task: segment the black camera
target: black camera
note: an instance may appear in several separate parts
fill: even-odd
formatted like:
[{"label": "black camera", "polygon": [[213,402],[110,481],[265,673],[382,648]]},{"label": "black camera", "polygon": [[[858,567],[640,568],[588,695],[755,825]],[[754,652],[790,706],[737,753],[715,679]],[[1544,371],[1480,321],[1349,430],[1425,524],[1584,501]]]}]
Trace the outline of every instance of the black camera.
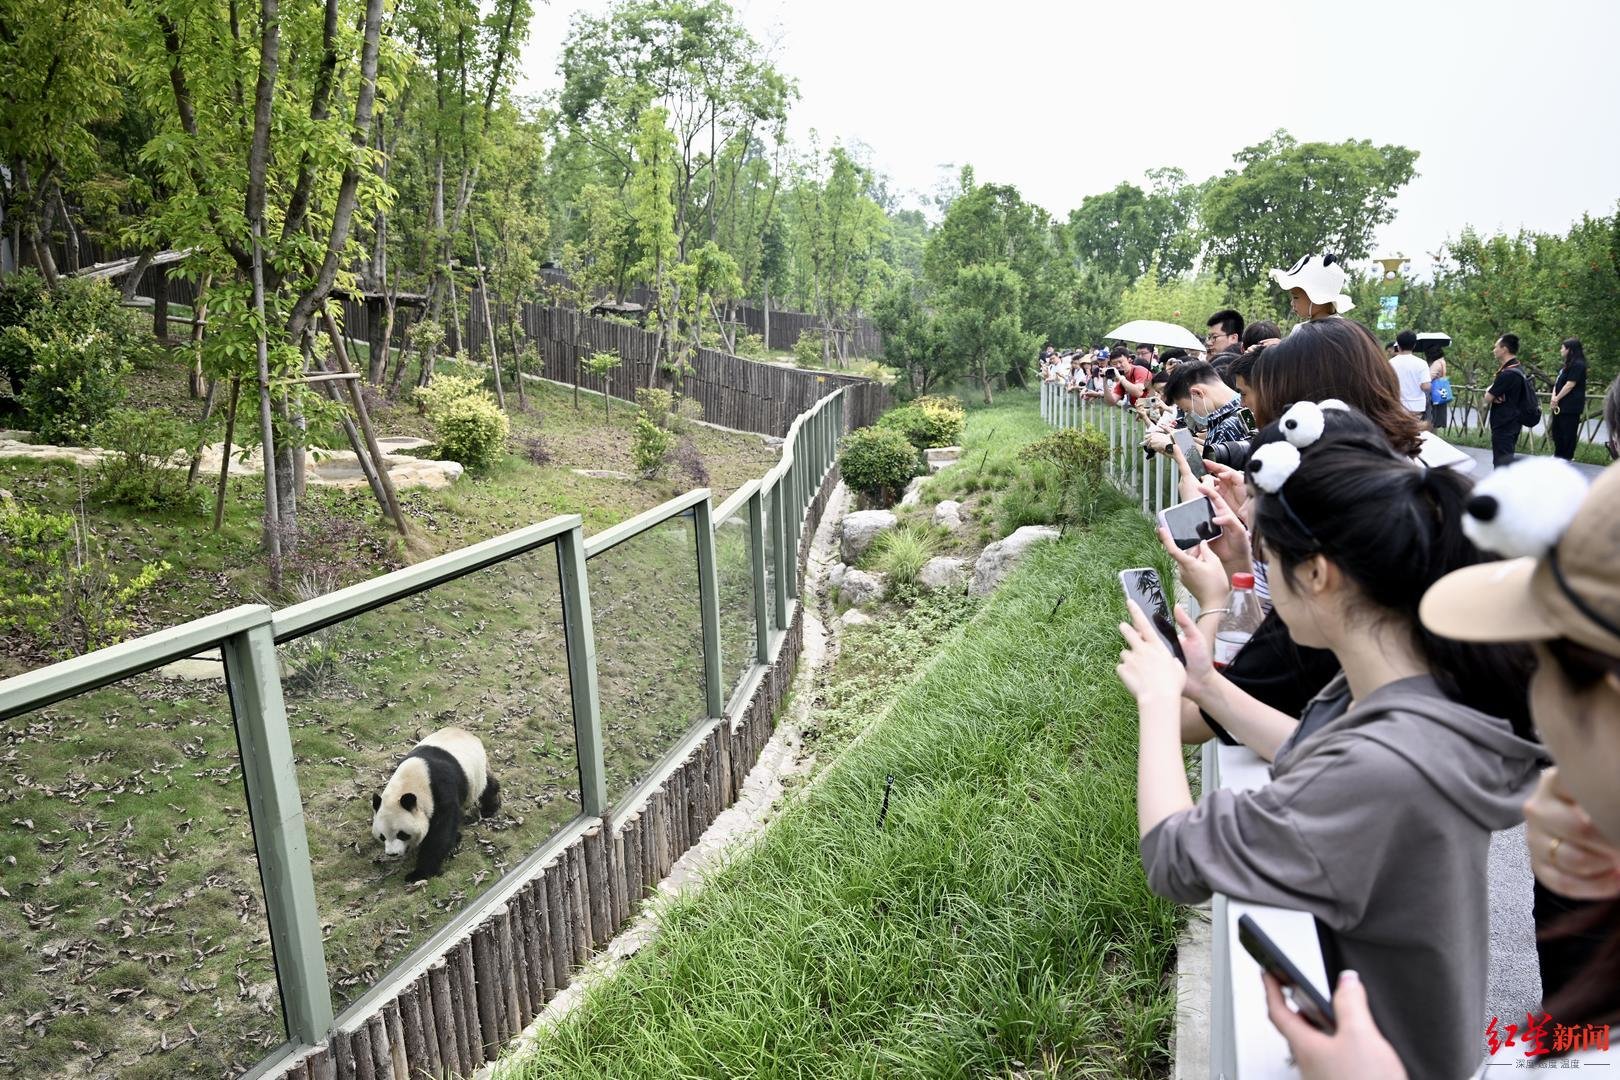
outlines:
[{"label": "black camera", "polygon": [[1251,441],[1246,438],[1204,446],[1203,456],[1207,460],[1241,471],[1245,469],[1251,454]]},{"label": "black camera", "polygon": [[1110,379],[1118,379],[1118,369],[1114,367],[1108,367],[1104,369],[1104,377]]}]

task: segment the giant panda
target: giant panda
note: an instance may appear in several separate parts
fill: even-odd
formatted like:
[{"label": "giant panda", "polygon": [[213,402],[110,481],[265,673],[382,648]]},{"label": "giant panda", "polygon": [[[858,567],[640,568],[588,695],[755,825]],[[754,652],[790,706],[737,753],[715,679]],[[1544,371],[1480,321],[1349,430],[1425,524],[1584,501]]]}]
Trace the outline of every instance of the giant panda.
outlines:
[{"label": "giant panda", "polygon": [[373,794],[373,835],[384,844],[385,858],[401,858],[414,848],[418,852],[416,868],[406,877],[408,882],[422,881],[440,874],[444,861],[460,840],[463,806],[475,798],[481,819],[493,815],[500,807],[500,783],[489,773],[485,750],[479,738],[460,728],[446,726],[421,740],[396,768],[381,794]]}]

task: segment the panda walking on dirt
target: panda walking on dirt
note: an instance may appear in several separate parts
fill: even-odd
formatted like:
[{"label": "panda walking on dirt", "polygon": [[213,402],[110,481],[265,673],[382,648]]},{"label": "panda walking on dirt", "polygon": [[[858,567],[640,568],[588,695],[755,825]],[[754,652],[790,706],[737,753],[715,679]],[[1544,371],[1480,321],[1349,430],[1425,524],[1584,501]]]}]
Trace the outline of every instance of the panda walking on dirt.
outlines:
[{"label": "panda walking on dirt", "polygon": [[372,833],[383,843],[385,857],[395,859],[417,850],[417,863],[406,882],[424,881],[440,874],[444,861],[460,841],[464,806],[475,799],[481,820],[495,815],[501,805],[499,781],[489,774],[486,752],[479,738],[460,728],[446,727],[422,739],[396,768],[380,795],[374,793]]}]

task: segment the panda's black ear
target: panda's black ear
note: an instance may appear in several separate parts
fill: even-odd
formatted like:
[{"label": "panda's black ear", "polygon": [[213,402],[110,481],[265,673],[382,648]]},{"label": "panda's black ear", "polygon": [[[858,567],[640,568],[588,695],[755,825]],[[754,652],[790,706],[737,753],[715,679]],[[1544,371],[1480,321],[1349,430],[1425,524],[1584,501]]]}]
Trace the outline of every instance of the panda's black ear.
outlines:
[{"label": "panda's black ear", "polygon": [[374,792],[372,801],[373,811],[380,809],[381,803],[381,795]]},{"label": "panda's black ear", "polygon": [[401,807],[410,812],[416,808],[417,798],[415,794],[408,792],[401,796],[400,803]]}]

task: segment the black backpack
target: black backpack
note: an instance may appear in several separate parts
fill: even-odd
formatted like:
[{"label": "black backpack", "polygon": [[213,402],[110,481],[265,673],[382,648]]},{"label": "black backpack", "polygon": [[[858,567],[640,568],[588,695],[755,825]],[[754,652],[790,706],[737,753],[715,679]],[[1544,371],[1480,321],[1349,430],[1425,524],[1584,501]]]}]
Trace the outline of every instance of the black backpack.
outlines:
[{"label": "black backpack", "polygon": [[1529,374],[1520,369],[1520,373],[1525,383],[1525,404],[1521,410],[1523,427],[1533,428],[1542,422],[1542,413],[1535,385]]}]

